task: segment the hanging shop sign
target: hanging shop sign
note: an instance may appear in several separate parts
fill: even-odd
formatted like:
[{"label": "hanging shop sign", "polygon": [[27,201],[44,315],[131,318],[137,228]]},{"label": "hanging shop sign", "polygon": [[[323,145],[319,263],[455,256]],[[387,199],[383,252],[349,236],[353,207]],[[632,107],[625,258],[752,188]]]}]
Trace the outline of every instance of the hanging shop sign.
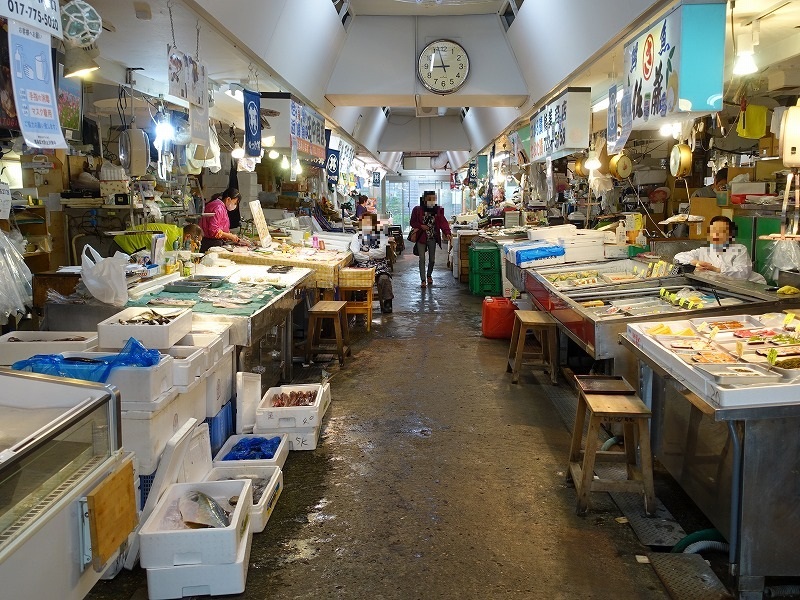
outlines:
[{"label": "hanging shop sign", "polygon": [[208,148],[210,144],[209,127],[209,110],[208,103],[204,106],[200,106],[193,104],[189,104],[189,115],[191,138],[192,143]]},{"label": "hanging shop sign", "polygon": [[0,16],[13,20],[19,23],[34,27],[52,36],[63,39],[61,17],[58,0],[9,0],[0,3]]},{"label": "hanging shop sign", "polygon": [[352,173],[355,155],[355,148],[343,140],[341,139],[339,148],[340,156],[340,171],[346,173]]},{"label": "hanging shop sign", "polygon": [[474,160],[469,163],[467,171],[467,176],[465,182],[466,185],[473,185],[477,184],[478,176],[478,165],[477,160]]},{"label": "hanging shop sign", "polygon": [[18,120],[25,141],[30,147],[50,149],[61,148],[66,150],[67,146],[60,125],[52,66],[51,37],[47,32],[31,27],[25,23],[10,19],[8,23],[8,38],[11,57],[11,76]]},{"label": "hanging shop sign", "polygon": [[482,179],[488,177],[489,171],[489,156],[484,154],[477,157],[477,178]]},{"label": "hanging shop sign", "polygon": [[245,126],[245,155],[253,157],[258,157],[261,153],[261,137],[260,98],[259,92],[244,89],[243,94],[243,99]]},{"label": "hanging shop sign", "polygon": [[589,144],[591,110],[590,103],[590,88],[568,88],[550,103],[535,113],[531,119],[531,162],[544,162],[547,158],[556,159],[586,148]]},{"label": "hanging shop sign", "polygon": [[7,183],[0,181],[0,220],[8,220],[10,216],[10,212],[12,201],[12,197],[9,185]]},{"label": "hanging shop sign", "polygon": [[630,95],[633,129],[656,129],[664,124],[692,118],[722,109],[726,5],[722,3],[680,5],[663,18],[647,27],[637,38],[625,45],[624,60],[625,95]]},{"label": "hanging shop sign", "polygon": [[327,180],[329,185],[333,186],[337,185],[339,178],[339,169],[340,165],[339,156],[339,150],[328,149],[325,164],[325,168],[327,176]]},{"label": "hanging shop sign", "polygon": [[372,186],[375,187],[380,187],[381,183],[381,173],[378,171],[374,171],[372,174]]},{"label": "hanging shop sign", "polygon": [[290,134],[297,144],[298,151],[311,155],[321,160],[325,159],[325,125],[324,118],[311,108],[292,99],[290,106]]}]

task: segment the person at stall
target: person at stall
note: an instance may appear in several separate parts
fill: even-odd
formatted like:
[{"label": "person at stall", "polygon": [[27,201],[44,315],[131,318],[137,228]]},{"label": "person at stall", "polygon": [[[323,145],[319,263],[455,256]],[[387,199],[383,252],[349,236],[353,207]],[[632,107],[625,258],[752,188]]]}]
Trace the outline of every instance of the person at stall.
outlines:
[{"label": "person at stall", "polygon": [[[419,230],[419,232],[413,253],[419,256],[419,270],[422,288],[433,284],[432,274],[435,263],[435,252],[437,244],[440,248],[443,239],[449,241],[451,237],[451,231],[443,209],[437,205],[436,192],[426,190],[420,200],[420,205],[413,208],[410,220],[410,228]],[[425,257],[428,253],[427,269],[426,271]]]},{"label": "person at stall", "polygon": [[725,191],[727,184],[728,170],[726,166],[715,173],[714,184],[697,189],[692,195],[692,197],[708,197],[715,198],[718,191]]},{"label": "person at stall", "polygon": [[203,238],[203,230],[199,225],[191,223],[185,225],[183,228],[183,242],[182,246],[183,250],[186,250],[194,252],[198,252],[201,246]]},{"label": "person at stall", "polygon": [[693,265],[696,272],[701,273],[705,272],[718,273],[731,278],[746,280],[756,283],[766,284],[765,278],[757,272],[752,271],[752,263],[747,249],[744,245],[734,243],[736,231],[736,225],[727,217],[717,215],[710,220],[708,231],[708,240],[711,245],[684,252],[678,253],[673,257],[676,263],[686,265]]},{"label": "person at stall", "polygon": [[388,244],[388,237],[377,228],[377,214],[367,214],[361,221],[361,230],[352,237],[350,247],[354,257],[356,268],[370,268],[375,267],[375,278],[378,294],[378,298],[382,313],[392,313],[393,290],[390,269],[386,255]]},{"label": "person at stall", "polygon": [[368,199],[366,195],[358,195],[358,202],[356,207],[355,216],[356,220],[360,220],[367,212],[367,208],[366,204]]},{"label": "person at stall", "polygon": [[205,206],[203,213],[213,213],[212,216],[204,216],[199,223],[203,233],[203,237],[200,249],[203,253],[213,246],[221,246],[225,244],[250,245],[249,241],[230,232],[230,222],[228,214],[237,207],[241,196],[237,188],[229,188],[220,194],[215,194]]}]

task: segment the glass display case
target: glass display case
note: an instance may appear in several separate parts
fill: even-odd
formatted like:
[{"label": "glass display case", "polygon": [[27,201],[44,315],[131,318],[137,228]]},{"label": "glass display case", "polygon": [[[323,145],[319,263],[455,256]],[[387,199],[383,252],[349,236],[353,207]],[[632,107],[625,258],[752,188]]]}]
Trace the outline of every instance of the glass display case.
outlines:
[{"label": "glass display case", "polygon": [[76,488],[108,466],[109,461],[121,447],[119,394],[109,386],[0,369],[0,564],[23,543],[29,532],[38,529]]}]

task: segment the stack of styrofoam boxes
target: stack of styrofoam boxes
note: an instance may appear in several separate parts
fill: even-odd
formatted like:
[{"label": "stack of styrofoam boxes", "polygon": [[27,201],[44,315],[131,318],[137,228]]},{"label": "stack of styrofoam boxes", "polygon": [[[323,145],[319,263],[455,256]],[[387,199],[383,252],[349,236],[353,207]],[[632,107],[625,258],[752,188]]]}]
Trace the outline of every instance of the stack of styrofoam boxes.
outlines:
[{"label": "stack of styrofoam boxes", "polygon": [[237,173],[238,184],[238,188],[241,195],[241,199],[239,204],[242,218],[251,220],[252,216],[249,205],[250,201],[258,201],[258,194],[262,191],[262,187],[257,181],[257,174],[254,172],[251,173],[242,171]]},{"label": "stack of styrofoam boxes", "polygon": [[565,251],[564,258],[566,262],[581,262],[602,260],[604,257],[604,250],[605,232],[593,230],[577,230],[573,236],[563,237],[563,244]]},{"label": "stack of styrofoam boxes", "polygon": [[[108,381],[120,385],[123,446],[134,453],[134,467],[138,476],[140,501],[139,506],[143,505],[161,455],[170,437],[189,419],[197,414],[197,398],[193,397],[198,385],[181,387],[174,385],[174,372],[175,356],[165,354],[159,364],[149,368],[127,367],[114,369]],[[192,315],[190,310],[129,308],[98,324],[98,340],[101,348],[120,350],[131,336],[135,338],[148,348],[167,351],[191,329]],[[120,321],[150,310],[174,317],[168,324],[121,325]],[[197,371],[197,355],[193,353],[191,365],[179,370],[179,377]],[[182,362],[189,357],[177,358]]]},{"label": "stack of styrofoam boxes", "polygon": [[283,473],[280,465],[257,466],[253,465],[237,465],[213,463],[210,445],[210,436],[207,422],[196,427],[191,437],[183,463],[182,481],[215,481],[229,479],[261,479],[267,482],[263,490],[258,490],[254,481],[253,494],[253,503],[250,509],[253,533],[259,533],[263,531],[271,515],[283,487]]},{"label": "stack of styrofoam boxes", "polygon": [[[236,594],[244,591],[252,542],[253,524],[251,513],[253,507],[252,482],[248,479],[197,481],[174,483],[184,479],[184,460],[188,443],[194,431],[196,421],[192,420],[184,426],[170,443],[175,450],[164,455],[168,462],[158,474],[159,488],[152,490],[157,502],[149,501],[145,511],[146,517],[138,535],[141,566],[147,569],[148,595],[151,600],[181,598],[186,596]],[[193,492],[201,492],[214,499],[224,510],[229,511],[229,525],[194,529],[185,524],[178,503]],[[234,506],[228,502],[235,496],[239,498]]]},{"label": "stack of styrofoam boxes", "polygon": [[205,403],[200,414],[197,418],[208,422],[210,430],[212,451],[218,450],[233,431],[233,408],[232,404],[235,361],[234,348],[230,343],[230,335],[229,326],[225,325],[218,327],[211,324],[195,322],[193,331],[178,342],[177,346],[195,346],[203,348],[206,354],[206,369],[204,377],[204,393]]},{"label": "stack of styrofoam boxes", "polygon": [[[256,410],[256,418],[254,433],[267,434],[287,434],[291,450],[312,450],[317,448],[320,437],[323,418],[331,402],[330,383],[324,385],[316,384],[285,385],[268,389],[258,406]],[[315,399],[312,405],[306,406],[273,406],[275,397],[283,393],[289,394],[293,392],[315,392]]]},{"label": "stack of styrofoam boxes", "polygon": [[[0,365],[9,366],[18,361],[27,359],[38,354],[51,354],[63,352],[77,352],[94,350],[97,346],[97,332],[91,332],[38,331],[14,331],[0,337]],[[75,341],[64,341],[71,339]]]},{"label": "stack of styrofoam boxes", "polygon": [[479,233],[476,231],[465,231],[463,230],[458,232],[457,240],[454,244],[454,252],[458,252],[458,259],[459,267],[458,278],[461,283],[469,283],[470,264],[469,263],[469,248],[474,236]]}]

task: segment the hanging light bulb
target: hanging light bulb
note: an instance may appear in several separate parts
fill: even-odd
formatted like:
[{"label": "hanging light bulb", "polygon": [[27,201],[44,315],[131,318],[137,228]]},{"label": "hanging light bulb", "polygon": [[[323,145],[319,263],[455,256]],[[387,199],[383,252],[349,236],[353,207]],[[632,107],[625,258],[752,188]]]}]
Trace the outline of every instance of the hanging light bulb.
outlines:
[{"label": "hanging light bulb", "polygon": [[733,70],[733,74],[738,75],[747,75],[759,71],[754,59],[754,42],[752,33],[742,33],[737,36],[737,56]]},{"label": "hanging light bulb", "polygon": [[244,158],[245,152],[244,150],[237,141],[234,146],[231,153],[232,158],[239,159]]},{"label": "hanging light bulb", "polygon": [[590,150],[587,159],[584,163],[584,168],[590,170],[596,170],[600,168],[601,164],[599,159],[595,150]]},{"label": "hanging light bulb", "polygon": [[262,137],[262,146],[269,148],[275,146],[276,140],[276,136],[272,135],[274,136],[266,136]]},{"label": "hanging light bulb", "polygon": [[280,165],[283,170],[290,168],[290,164],[288,159],[284,154]]},{"label": "hanging light bulb", "polygon": [[268,154],[268,157],[273,160],[278,158],[280,154],[276,150],[272,149],[274,150],[270,150]]},{"label": "hanging light bulb", "polygon": [[294,164],[293,169],[293,170],[295,174],[301,174],[302,172],[302,167],[299,159],[297,159]]}]

